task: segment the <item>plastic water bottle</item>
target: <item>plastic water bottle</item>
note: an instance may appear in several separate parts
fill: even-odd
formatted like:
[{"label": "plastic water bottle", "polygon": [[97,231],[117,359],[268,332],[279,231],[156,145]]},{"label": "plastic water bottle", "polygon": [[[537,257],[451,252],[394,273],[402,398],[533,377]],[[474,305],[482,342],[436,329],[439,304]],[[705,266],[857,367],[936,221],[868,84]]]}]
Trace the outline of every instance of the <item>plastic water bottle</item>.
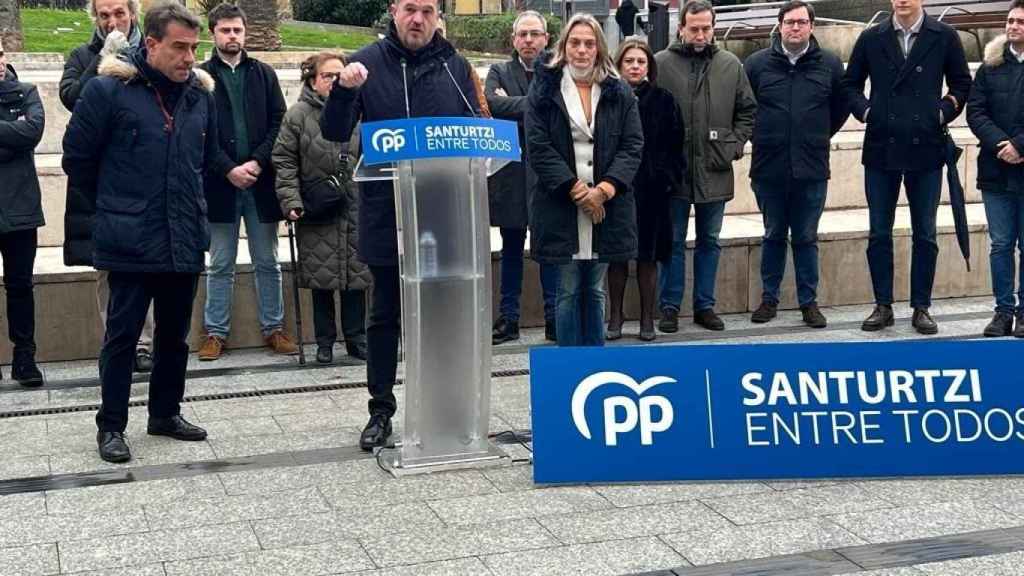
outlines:
[{"label": "plastic water bottle", "polygon": [[437,246],[437,241],[434,235],[431,231],[427,230],[421,234],[419,242],[419,258],[421,277],[436,277],[438,273]]}]

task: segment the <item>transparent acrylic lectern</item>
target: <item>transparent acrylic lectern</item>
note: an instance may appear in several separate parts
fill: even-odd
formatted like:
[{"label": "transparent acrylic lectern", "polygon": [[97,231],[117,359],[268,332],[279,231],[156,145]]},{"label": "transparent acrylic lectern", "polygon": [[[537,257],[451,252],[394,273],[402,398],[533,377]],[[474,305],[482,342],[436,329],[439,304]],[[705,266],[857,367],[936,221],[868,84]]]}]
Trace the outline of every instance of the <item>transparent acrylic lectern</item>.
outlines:
[{"label": "transparent acrylic lectern", "polygon": [[491,352],[491,261],[487,177],[508,162],[495,159],[452,157],[410,160],[367,167],[360,158],[353,179],[358,182],[389,180],[394,182],[402,303],[402,331],[405,366],[405,417],[401,441],[383,457],[383,464],[396,474],[432,471],[507,459],[504,453],[489,441]]}]

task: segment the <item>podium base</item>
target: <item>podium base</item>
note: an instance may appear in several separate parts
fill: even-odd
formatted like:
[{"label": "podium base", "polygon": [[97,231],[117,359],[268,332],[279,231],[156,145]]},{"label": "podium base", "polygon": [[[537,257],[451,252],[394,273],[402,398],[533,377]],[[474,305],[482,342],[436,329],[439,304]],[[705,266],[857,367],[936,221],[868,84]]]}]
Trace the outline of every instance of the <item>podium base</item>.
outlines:
[{"label": "podium base", "polygon": [[431,458],[420,458],[410,461],[403,461],[400,442],[396,442],[395,447],[381,449],[377,456],[381,466],[395,477],[400,477],[447,471],[510,466],[513,460],[502,450],[488,441],[486,452],[442,456]]}]

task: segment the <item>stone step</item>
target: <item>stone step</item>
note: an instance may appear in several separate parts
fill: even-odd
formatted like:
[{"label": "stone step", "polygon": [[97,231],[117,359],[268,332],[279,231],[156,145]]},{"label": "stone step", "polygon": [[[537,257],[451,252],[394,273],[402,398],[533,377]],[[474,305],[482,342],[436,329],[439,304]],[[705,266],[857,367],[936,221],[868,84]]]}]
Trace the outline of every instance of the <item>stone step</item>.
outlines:
[{"label": "stone step", "polygon": [[[63,266],[60,247],[41,247],[35,265],[37,335],[38,357],[45,361],[95,358],[100,347],[102,336],[95,296],[95,273],[91,268]],[[821,283],[818,302],[827,306],[871,303],[873,299],[866,259],[868,214],[866,209],[829,210],[823,217],[820,228]],[[760,300],[760,271],[762,224],[758,215],[727,215],[721,237],[722,252],[717,280],[717,311],[724,313],[741,313],[755,310]],[[971,267],[969,274],[956,244],[950,208],[940,207],[938,224],[940,252],[934,292],[935,298],[990,295],[988,267],[988,238],[983,206],[971,203],[968,207],[972,246]],[[237,348],[262,346],[258,326],[253,271],[244,239],[239,247],[233,311],[233,331],[228,345]],[[896,300],[909,300],[909,262],[911,241],[908,208],[897,209],[895,231]],[[543,311],[537,264],[528,259],[523,292],[521,325],[529,327],[543,325]],[[294,303],[287,240],[282,237],[278,252],[284,272],[283,284],[287,331],[294,331]],[[205,276],[201,279],[192,318],[192,341],[195,348],[202,334],[202,310],[205,292]],[[492,267],[493,305],[497,307],[500,268],[498,258],[501,238],[492,232]],[[691,221],[685,296],[682,308],[684,315],[691,311],[692,254],[695,225]],[[306,342],[312,338],[311,293],[301,290],[302,320]],[[795,308],[792,265],[790,260],[783,283],[782,308]],[[629,319],[638,317],[638,301],[635,282],[629,282],[625,309]],[[5,338],[0,344],[0,362],[9,362],[11,348]],[[5,332],[6,316],[0,320],[0,333]]]}]

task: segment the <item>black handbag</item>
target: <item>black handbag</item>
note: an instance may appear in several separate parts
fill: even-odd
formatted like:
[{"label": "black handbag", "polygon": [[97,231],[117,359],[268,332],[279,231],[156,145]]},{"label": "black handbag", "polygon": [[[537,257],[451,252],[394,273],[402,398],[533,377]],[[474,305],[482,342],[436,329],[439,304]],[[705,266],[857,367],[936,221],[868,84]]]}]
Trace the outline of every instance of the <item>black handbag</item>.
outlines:
[{"label": "black handbag", "polygon": [[316,222],[326,222],[334,219],[345,207],[345,188],[338,176],[332,175],[314,180],[300,182],[300,194],[303,204],[302,220]]}]

